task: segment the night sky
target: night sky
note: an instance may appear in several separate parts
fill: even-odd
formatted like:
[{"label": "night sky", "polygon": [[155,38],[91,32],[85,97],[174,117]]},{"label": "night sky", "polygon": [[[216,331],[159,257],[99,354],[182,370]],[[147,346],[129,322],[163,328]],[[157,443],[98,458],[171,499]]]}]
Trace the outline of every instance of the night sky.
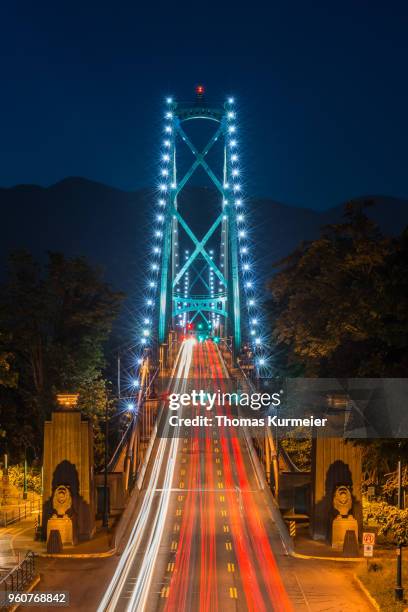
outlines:
[{"label": "night sky", "polygon": [[408,9],[406,3],[355,0],[351,2],[186,3],[128,2],[30,2],[4,2],[0,11],[0,186],[11,186],[22,182],[49,185],[67,176],[83,176],[128,190],[155,185],[164,100],[169,93],[177,99],[187,100],[198,82],[205,83],[209,98],[221,101],[232,93],[238,101],[246,193],[255,196],[268,196],[280,202],[323,209],[359,195],[382,194],[408,198],[407,170],[408,166]]}]

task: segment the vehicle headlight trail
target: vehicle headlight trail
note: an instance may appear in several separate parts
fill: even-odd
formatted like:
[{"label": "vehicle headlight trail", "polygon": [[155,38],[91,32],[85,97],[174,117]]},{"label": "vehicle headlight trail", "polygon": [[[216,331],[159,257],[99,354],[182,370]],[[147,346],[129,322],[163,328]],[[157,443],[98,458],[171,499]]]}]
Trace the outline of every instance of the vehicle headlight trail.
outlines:
[{"label": "vehicle headlight trail", "polygon": [[[149,589],[166,518],[178,447],[179,438],[177,429],[171,439],[164,437],[160,439],[149,482],[141,507],[128,541],[114,575],[98,608],[98,612],[111,611],[116,610],[125,585],[141,547],[141,543],[148,528],[149,534],[145,554],[137,576],[132,595],[126,609],[130,611],[145,610]],[[193,350],[195,339],[188,339],[181,346],[177,361],[174,392],[183,392],[186,385],[192,360]],[[163,486],[157,492],[159,480],[164,470]],[[153,510],[155,499],[159,496],[156,512]],[[164,466],[164,456],[169,457]]]}]

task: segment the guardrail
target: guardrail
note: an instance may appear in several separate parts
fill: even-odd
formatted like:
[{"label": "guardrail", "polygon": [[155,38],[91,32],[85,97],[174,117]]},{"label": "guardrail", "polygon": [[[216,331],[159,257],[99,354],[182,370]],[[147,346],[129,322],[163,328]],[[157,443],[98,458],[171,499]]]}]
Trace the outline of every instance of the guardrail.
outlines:
[{"label": "guardrail", "polygon": [[[243,369],[241,365],[242,364],[238,362],[234,367],[240,371],[241,375],[252,391],[253,391],[257,390],[254,383]],[[226,338],[221,338],[220,343],[220,348],[224,348],[231,356],[232,358],[233,354],[233,353],[231,345],[227,340]]]},{"label": "guardrail", "polygon": [[36,575],[36,571],[35,554],[31,551],[29,551],[21,562],[9,571],[5,576],[0,579],[0,608],[1,612],[5,612],[13,607],[13,604],[8,604],[8,593],[23,592],[32,583]]},{"label": "guardrail", "polygon": [[[151,377],[147,386],[140,391],[136,406],[134,419],[130,421],[127,427],[117,445],[108,463],[108,472],[114,470],[117,461],[124,446],[128,441],[137,422],[140,417],[140,409],[147,398],[148,394],[153,386],[154,382],[158,376],[159,368],[156,368]],[[113,415],[113,418],[121,413],[117,415]]]},{"label": "guardrail", "polygon": [[25,519],[29,516],[34,512],[41,512],[41,499],[36,500],[31,500],[17,506],[4,510],[0,509],[0,527],[6,527],[11,524],[18,522]]}]

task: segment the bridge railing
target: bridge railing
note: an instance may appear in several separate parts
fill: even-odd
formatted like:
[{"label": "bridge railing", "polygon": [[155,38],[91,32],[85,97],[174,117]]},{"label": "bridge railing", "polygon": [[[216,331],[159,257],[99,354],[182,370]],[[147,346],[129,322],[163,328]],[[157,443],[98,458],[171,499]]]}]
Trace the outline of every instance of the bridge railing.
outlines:
[{"label": "bridge railing", "polygon": [[29,551],[21,562],[10,570],[5,576],[0,579],[0,608],[1,612],[15,608],[15,605],[9,599],[10,594],[22,593],[30,586],[37,574],[36,569],[35,554],[31,551]]},{"label": "bridge railing", "polygon": [[[256,391],[255,386],[253,381],[247,374],[242,367],[240,362],[237,361],[235,368],[239,370],[240,374],[245,381],[248,385],[251,391]],[[231,343],[225,338],[220,339],[220,348],[225,349],[230,355],[233,359],[233,353]]]},{"label": "bridge railing", "polygon": [[130,440],[132,432],[135,427],[141,419],[142,408],[144,403],[149,396],[159,373],[159,368],[156,368],[153,373],[149,378],[148,384],[140,390],[136,405],[135,406],[135,413],[133,418],[128,425],[115,449],[115,450],[108,464],[108,472],[113,470],[122,452],[124,447]]},{"label": "bridge railing", "polygon": [[[261,464],[265,472],[266,480],[277,496],[279,485],[279,454],[284,453],[286,460],[286,454],[284,450],[279,444],[278,440],[274,439],[271,429],[265,426],[262,434],[255,435],[251,431],[250,435],[254,448]],[[236,366],[250,393],[257,392],[254,382],[247,374],[238,362]],[[223,347],[232,355],[232,347],[223,339],[221,342]]]},{"label": "bridge railing", "polygon": [[41,505],[41,499],[39,498],[36,500],[30,500],[24,503],[5,509],[0,509],[0,527],[6,527],[11,524],[18,522],[25,519],[35,512],[40,512],[42,508]]}]

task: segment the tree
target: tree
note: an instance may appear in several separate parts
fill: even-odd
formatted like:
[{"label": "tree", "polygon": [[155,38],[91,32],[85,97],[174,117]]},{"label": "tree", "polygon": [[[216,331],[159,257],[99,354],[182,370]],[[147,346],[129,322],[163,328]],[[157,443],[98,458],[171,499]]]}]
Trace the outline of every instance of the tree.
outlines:
[{"label": "tree", "polygon": [[[24,465],[17,464],[8,467],[8,475],[10,483],[21,490],[23,489],[24,485]],[[38,494],[42,493],[41,492],[41,470],[37,468],[28,470],[27,475],[27,487],[28,491],[33,491]]]},{"label": "tree", "polygon": [[18,375],[12,368],[12,364],[13,356],[11,352],[3,350],[4,334],[3,336],[0,331],[0,386],[7,387],[16,387],[18,379]]},{"label": "tree", "polygon": [[408,343],[408,291],[406,275],[403,271],[407,250],[407,232],[398,239],[391,239],[382,235],[376,225],[364,214],[364,206],[348,204],[344,222],[326,227],[317,240],[301,244],[290,256],[277,264],[279,270],[269,284],[272,295],[270,306],[274,337],[277,343],[286,349],[280,362],[283,375],[291,368],[310,376],[368,377],[385,376],[404,376],[408,365],[407,347]]},{"label": "tree", "polygon": [[84,415],[90,419],[93,425],[94,435],[94,456],[95,466],[97,469],[102,467],[104,462],[105,434],[104,422],[106,406],[108,410],[108,418],[112,415],[113,407],[113,401],[109,389],[109,383],[101,377],[84,380],[78,388],[79,396],[78,407]]},{"label": "tree", "polygon": [[[383,235],[365,213],[367,202],[362,205],[350,203],[346,208],[344,222],[324,228],[319,238],[302,244],[291,254],[277,265],[278,271],[269,284],[272,296],[269,305],[271,324],[278,349],[276,363],[277,375],[289,376],[348,377],[405,377],[408,367],[408,281],[406,271],[408,256],[408,230],[404,231],[399,238],[390,238]],[[408,445],[406,441],[386,440],[361,440],[366,482],[382,482],[395,467],[399,452],[408,457]]]},{"label": "tree", "polygon": [[311,470],[312,437],[309,429],[304,427],[300,427],[293,431],[289,431],[285,437],[281,441],[281,445],[288,454],[290,458],[298,469],[306,472]]},{"label": "tree", "polygon": [[383,502],[372,502],[365,508],[365,523],[370,519],[375,521],[379,527],[378,531],[379,535],[391,536],[392,539],[395,544],[404,546],[408,545],[408,509],[401,509]]},{"label": "tree", "polygon": [[[396,465],[400,457],[408,457],[408,439],[399,440],[378,438],[373,440],[358,440],[358,444],[362,447],[362,452],[364,471],[364,485],[368,486],[372,484],[377,485],[383,483],[382,491],[390,499],[397,489],[397,478]],[[404,486],[408,483],[407,470],[405,465],[403,472],[403,482]]]},{"label": "tree", "polygon": [[[31,440],[37,455],[41,449],[43,423],[55,405],[56,392],[86,390],[89,412],[93,403],[97,409],[99,398],[99,386],[105,365],[104,346],[109,336],[113,322],[119,311],[122,294],[115,292],[104,282],[100,271],[92,267],[82,258],[69,259],[58,253],[49,253],[47,264],[41,267],[28,252],[15,252],[10,258],[7,282],[0,289],[0,327],[7,335],[6,349],[14,355],[15,368],[19,375],[19,384],[17,389],[0,392],[0,418],[11,440],[20,427],[30,431]],[[19,443],[14,437],[14,443],[17,448]],[[95,394],[92,401],[92,388]]]}]

